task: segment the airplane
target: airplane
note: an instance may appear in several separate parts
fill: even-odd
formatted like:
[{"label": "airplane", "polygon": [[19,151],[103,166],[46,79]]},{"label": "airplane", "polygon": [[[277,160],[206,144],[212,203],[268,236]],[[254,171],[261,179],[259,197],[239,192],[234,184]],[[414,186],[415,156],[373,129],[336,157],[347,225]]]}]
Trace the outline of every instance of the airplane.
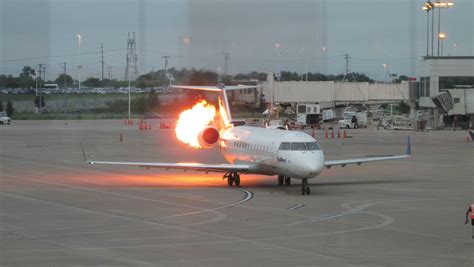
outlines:
[{"label": "airplane", "polygon": [[240,174],[253,174],[273,176],[277,176],[278,185],[289,185],[292,179],[298,179],[302,181],[301,191],[302,195],[309,195],[311,191],[307,180],[315,178],[321,174],[325,168],[329,169],[333,166],[339,165],[343,167],[350,164],[360,165],[367,162],[402,159],[411,157],[410,137],[407,137],[406,153],[402,155],[381,156],[362,158],[335,160],[326,160],[323,152],[317,140],[310,135],[302,132],[251,126],[242,126],[234,127],[230,124],[232,120],[226,91],[233,90],[257,88],[254,86],[225,86],[221,84],[216,86],[172,86],[179,89],[200,90],[215,92],[219,94],[219,104],[223,125],[216,125],[204,126],[198,136],[199,144],[204,148],[213,148],[218,147],[228,164],[178,163],[154,162],[131,162],[87,160],[83,151],[86,162],[90,164],[101,164],[135,166],[150,168],[177,169],[210,172],[219,172],[224,173],[223,179],[227,179],[228,186],[241,186]]}]

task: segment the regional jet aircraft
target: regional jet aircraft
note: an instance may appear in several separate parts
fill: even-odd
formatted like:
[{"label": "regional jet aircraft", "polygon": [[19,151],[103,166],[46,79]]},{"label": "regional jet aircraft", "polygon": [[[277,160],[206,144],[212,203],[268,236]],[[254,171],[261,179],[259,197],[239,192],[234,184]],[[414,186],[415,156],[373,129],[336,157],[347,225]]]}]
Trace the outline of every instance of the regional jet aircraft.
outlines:
[{"label": "regional jet aircraft", "polygon": [[292,179],[298,179],[302,181],[301,193],[309,195],[310,191],[308,180],[316,177],[322,173],[325,167],[328,169],[336,165],[344,167],[349,164],[355,164],[360,165],[367,162],[388,160],[403,159],[410,156],[410,139],[407,140],[406,154],[402,155],[385,156],[361,158],[338,160],[325,160],[324,154],[317,140],[304,132],[246,126],[233,127],[226,91],[230,90],[256,88],[254,86],[227,86],[219,85],[215,87],[205,86],[173,86],[177,88],[182,89],[211,91],[219,93],[219,107],[222,118],[220,124],[203,126],[198,137],[200,147],[207,148],[218,147],[229,164],[178,163],[152,162],[125,162],[85,160],[90,164],[130,165],[149,168],[177,169],[210,172],[222,172],[229,186],[240,186],[240,174],[277,175],[279,185],[289,185]]}]

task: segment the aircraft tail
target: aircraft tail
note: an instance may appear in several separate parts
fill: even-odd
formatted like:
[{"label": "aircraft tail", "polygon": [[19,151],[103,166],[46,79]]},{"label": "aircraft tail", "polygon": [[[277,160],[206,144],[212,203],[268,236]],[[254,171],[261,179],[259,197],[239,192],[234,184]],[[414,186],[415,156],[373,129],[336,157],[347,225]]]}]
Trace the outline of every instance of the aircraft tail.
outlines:
[{"label": "aircraft tail", "polygon": [[223,84],[219,84],[216,86],[191,86],[173,85],[172,88],[182,89],[195,90],[210,91],[219,93],[219,112],[221,115],[224,127],[230,127],[232,119],[229,102],[226,92],[230,90],[253,89],[261,87],[257,85],[253,86],[244,85],[230,86],[226,86]]}]

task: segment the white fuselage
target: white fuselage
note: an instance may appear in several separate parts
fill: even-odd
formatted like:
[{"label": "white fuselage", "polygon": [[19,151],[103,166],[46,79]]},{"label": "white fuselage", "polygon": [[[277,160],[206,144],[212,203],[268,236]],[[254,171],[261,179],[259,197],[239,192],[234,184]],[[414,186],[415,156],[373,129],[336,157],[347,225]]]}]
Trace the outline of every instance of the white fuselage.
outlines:
[{"label": "white fuselage", "polygon": [[280,149],[281,143],[313,143],[317,142],[314,138],[304,132],[288,131],[276,129],[242,126],[227,129],[222,135],[219,145],[221,152],[228,162],[235,164],[249,164],[251,172],[268,175],[280,175],[300,179],[314,178],[320,174],[324,167],[324,155],[321,149],[304,150]]}]

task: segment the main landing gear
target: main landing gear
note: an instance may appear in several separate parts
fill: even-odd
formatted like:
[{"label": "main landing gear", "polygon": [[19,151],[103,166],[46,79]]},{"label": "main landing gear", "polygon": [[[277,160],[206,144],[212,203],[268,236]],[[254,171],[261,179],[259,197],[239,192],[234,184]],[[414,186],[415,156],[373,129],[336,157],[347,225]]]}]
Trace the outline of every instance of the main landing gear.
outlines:
[{"label": "main landing gear", "polygon": [[310,188],[308,184],[308,179],[302,179],[302,195],[306,195],[304,194],[309,195],[310,193]]},{"label": "main landing gear", "polygon": [[284,184],[286,185],[290,185],[291,183],[291,178],[286,176],[278,175],[278,185],[280,185],[280,186]]},{"label": "main landing gear", "polygon": [[236,172],[229,172],[224,175],[223,179],[226,179],[227,177],[228,186],[233,186],[235,183],[235,186],[240,186],[240,175]]}]

